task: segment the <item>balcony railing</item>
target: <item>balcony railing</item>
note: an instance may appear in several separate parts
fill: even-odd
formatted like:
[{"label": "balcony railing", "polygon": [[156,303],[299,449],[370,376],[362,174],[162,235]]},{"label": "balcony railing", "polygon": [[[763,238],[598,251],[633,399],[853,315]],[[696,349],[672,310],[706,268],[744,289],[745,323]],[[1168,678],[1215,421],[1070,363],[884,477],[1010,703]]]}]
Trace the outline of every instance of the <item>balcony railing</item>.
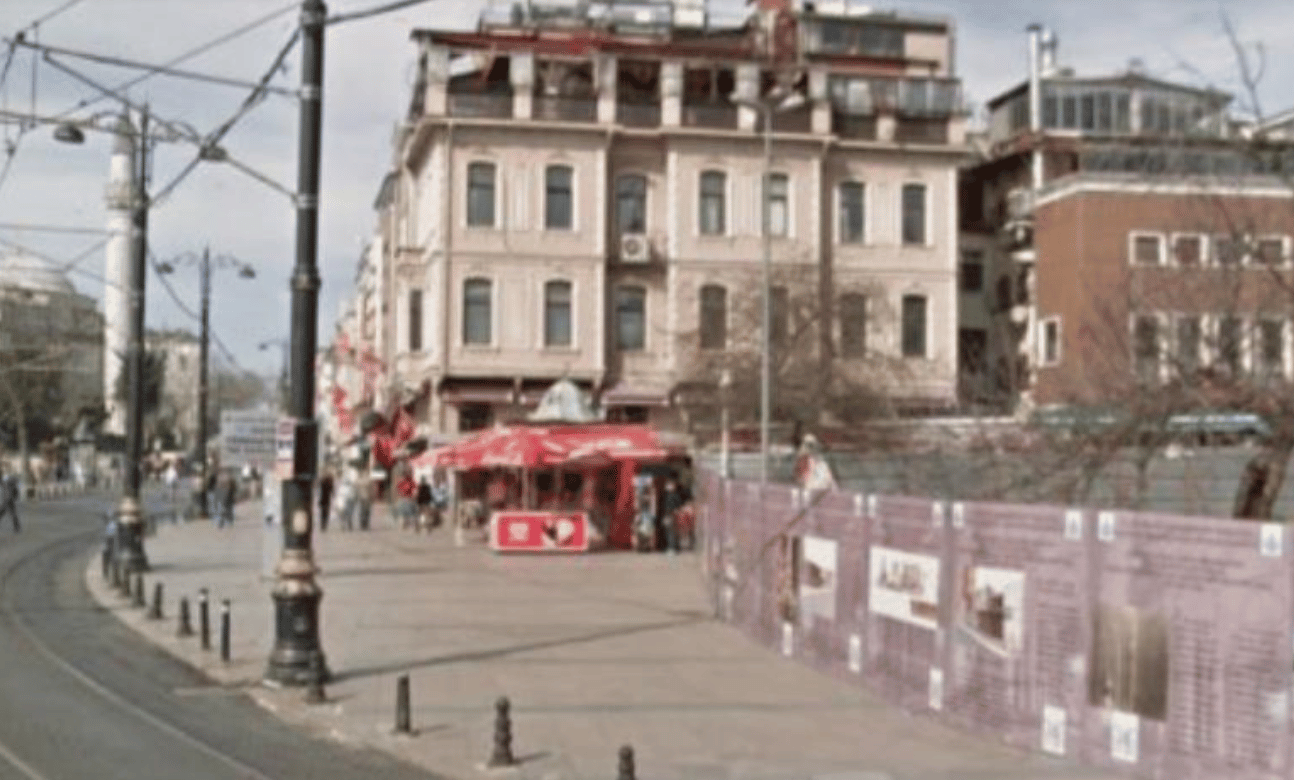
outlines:
[{"label": "balcony railing", "polygon": [[[811,132],[812,124],[812,112],[811,107],[805,106],[797,109],[783,112],[774,111],[772,125],[774,131],[782,132],[805,133]],[[761,129],[763,125],[761,120],[757,123]]]},{"label": "balcony railing", "polygon": [[533,106],[533,118],[540,120],[565,121],[572,122],[595,122],[597,117],[597,101],[592,99],[555,96],[535,96]]},{"label": "balcony railing", "polygon": [[865,116],[853,115],[837,111],[832,114],[832,132],[842,138],[858,140],[877,140],[877,119],[873,116]]},{"label": "balcony railing", "polygon": [[639,127],[648,128],[661,126],[661,107],[660,103],[642,102],[618,102],[616,109],[616,119],[619,124],[631,127]]},{"label": "balcony railing", "polygon": [[513,96],[508,94],[460,93],[450,93],[448,97],[449,112],[451,116],[469,118],[509,118],[513,116]]},{"label": "balcony railing", "polygon": [[737,106],[729,103],[714,102],[716,103],[692,103],[683,105],[683,125],[691,127],[698,127],[718,129],[735,129],[738,123],[737,119],[738,115]]},{"label": "balcony railing", "polygon": [[947,144],[949,136],[947,118],[928,118],[901,116],[896,120],[895,131],[895,141],[902,143],[940,144]]}]

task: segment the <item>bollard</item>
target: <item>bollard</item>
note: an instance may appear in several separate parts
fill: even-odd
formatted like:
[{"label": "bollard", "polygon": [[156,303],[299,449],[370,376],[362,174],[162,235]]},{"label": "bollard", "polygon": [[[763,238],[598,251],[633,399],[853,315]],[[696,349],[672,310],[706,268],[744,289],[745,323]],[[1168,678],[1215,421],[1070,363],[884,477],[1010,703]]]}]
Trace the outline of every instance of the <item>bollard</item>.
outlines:
[{"label": "bollard", "polygon": [[312,657],[310,664],[311,672],[311,678],[307,685],[305,700],[307,704],[319,704],[326,703],[327,699],[323,684],[323,673],[321,657],[317,654]]},{"label": "bollard", "polygon": [[230,659],[230,638],[231,626],[230,603],[229,599],[224,599],[221,603],[220,649],[220,657],[222,661],[228,663]]},{"label": "bollard", "polygon": [[633,748],[629,745],[623,745],[619,750],[619,759],[618,763],[617,780],[636,780],[635,776],[634,753]]},{"label": "bollard", "polygon": [[397,677],[395,724],[394,733],[399,734],[411,734],[410,697],[410,682],[408,674]]},{"label": "bollard", "polygon": [[163,595],[163,584],[157,581],[154,585],[152,603],[147,616],[149,620],[161,620],[163,617],[162,605]]},{"label": "bollard", "polygon": [[190,616],[189,601],[187,597],[182,597],[179,602],[178,611],[178,619],[177,636],[182,637],[188,637],[193,635],[193,629],[191,623]]},{"label": "bollard", "polygon": [[500,767],[513,766],[515,762],[512,751],[512,738],[510,716],[510,703],[508,697],[499,697],[495,704],[496,714],[494,728],[493,750],[488,762],[487,767]]},{"label": "bollard", "polygon": [[109,580],[111,588],[115,590],[119,590],[120,584],[120,567],[114,556],[109,563]]},{"label": "bollard", "polygon": [[136,572],[133,579],[132,600],[133,606],[143,608],[146,604],[145,599],[143,574]]},{"label": "bollard", "polygon": [[112,551],[110,545],[104,544],[101,553],[101,557],[102,577],[105,582],[111,582],[112,568]]},{"label": "bollard", "polygon": [[199,600],[198,604],[199,616],[199,627],[200,647],[204,650],[211,650],[210,636],[209,613],[209,599],[207,589],[204,588],[199,590]]}]

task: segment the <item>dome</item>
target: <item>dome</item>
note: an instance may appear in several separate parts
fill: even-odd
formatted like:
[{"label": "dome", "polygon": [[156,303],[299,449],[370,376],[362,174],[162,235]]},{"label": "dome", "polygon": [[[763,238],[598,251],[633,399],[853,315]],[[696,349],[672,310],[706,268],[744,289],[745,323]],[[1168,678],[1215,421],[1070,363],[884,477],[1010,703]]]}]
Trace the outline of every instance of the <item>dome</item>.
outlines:
[{"label": "dome", "polygon": [[58,269],[53,263],[34,255],[26,253],[12,253],[0,257],[0,287],[18,288],[39,292],[67,294],[75,294],[76,290],[65,273]]}]

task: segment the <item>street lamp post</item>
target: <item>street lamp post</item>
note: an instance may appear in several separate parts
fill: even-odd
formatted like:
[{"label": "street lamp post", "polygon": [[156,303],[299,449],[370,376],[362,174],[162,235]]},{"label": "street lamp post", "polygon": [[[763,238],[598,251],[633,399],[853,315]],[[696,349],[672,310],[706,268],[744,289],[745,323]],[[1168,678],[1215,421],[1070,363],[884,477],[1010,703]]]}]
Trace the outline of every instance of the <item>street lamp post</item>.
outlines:
[{"label": "street lamp post", "polygon": [[[204,520],[209,518],[209,500],[207,490],[209,467],[207,448],[208,436],[210,313],[212,259],[208,248],[204,248],[203,253],[197,258],[200,274],[200,291],[201,297],[197,400],[196,438],[195,457],[199,465],[200,486],[199,490],[198,519]],[[218,267],[232,266],[238,269],[241,278],[255,278],[254,268],[231,257],[220,256],[214,259]],[[175,269],[173,262],[165,262],[158,265],[159,273],[172,273]]]},{"label": "street lamp post", "polygon": [[284,541],[272,594],[275,610],[275,638],[265,674],[267,681],[288,685],[307,685],[327,680],[328,672],[319,637],[319,607],[322,593],[316,582],[312,551],[312,492],[317,453],[317,424],[314,418],[315,383],[314,366],[317,337],[317,307],[320,282],[317,263],[325,9],[324,0],[303,0],[301,18],[302,63],[296,233],[296,262],[291,281],[291,388],[289,413],[293,419],[294,440],[291,476],[282,482],[282,510]]}]

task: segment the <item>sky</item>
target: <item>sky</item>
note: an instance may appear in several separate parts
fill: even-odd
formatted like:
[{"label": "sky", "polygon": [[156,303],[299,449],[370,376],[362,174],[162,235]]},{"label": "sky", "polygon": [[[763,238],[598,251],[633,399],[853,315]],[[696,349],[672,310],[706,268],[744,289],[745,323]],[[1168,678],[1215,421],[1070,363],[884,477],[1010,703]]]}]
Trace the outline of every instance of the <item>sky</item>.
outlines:
[{"label": "sky", "polygon": [[[1025,78],[1028,23],[1049,26],[1059,37],[1058,62],[1085,76],[1115,73],[1139,58],[1151,76],[1234,92],[1242,109],[1253,110],[1222,15],[1224,8],[1239,41],[1258,71],[1257,108],[1266,116],[1294,106],[1294,57],[1264,56],[1266,52],[1294,51],[1294,26],[1288,25],[1288,0],[1022,0],[874,3],[873,8],[951,17],[956,29],[955,67],[972,111]],[[197,256],[205,249],[220,260],[213,275],[212,333],[242,368],[271,376],[279,371],[290,318],[289,278],[294,261],[295,212],[287,195],[225,164],[203,162],[150,211],[149,240],[153,260],[172,260],[171,292],[150,272],[146,295],[147,327],[196,330],[199,295]],[[391,160],[390,136],[408,106],[415,51],[408,34],[415,28],[472,29],[485,0],[432,0],[387,14],[331,26],[326,35],[319,253],[319,344],[328,343],[341,303],[352,294],[358,261],[377,224],[372,202]],[[252,83],[262,78],[298,23],[298,0],[0,0],[0,35],[10,40],[20,31],[42,45],[163,65],[243,28],[248,30],[174,67]],[[66,266],[79,292],[102,298],[104,203],[112,136],[92,131],[80,147],[55,142],[51,127],[0,124],[0,171],[0,252],[17,244]],[[120,104],[20,47],[0,84],[0,111],[104,121]],[[244,115],[223,140],[229,155],[289,191],[296,190],[299,105],[290,97],[271,95]],[[123,93],[166,121],[183,122],[205,135],[235,114],[251,90],[156,74]],[[158,142],[153,153],[151,189],[156,196],[190,161],[196,151],[185,143]],[[141,72],[58,54],[55,59],[95,84],[113,88]],[[300,85],[300,47],[294,48],[271,83],[290,89]],[[388,0],[331,0],[330,15],[384,6]],[[719,13],[740,11],[742,0],[709,0]],[[250,281],[234,273],[233,261],[253,266],[258,276]]]}]

